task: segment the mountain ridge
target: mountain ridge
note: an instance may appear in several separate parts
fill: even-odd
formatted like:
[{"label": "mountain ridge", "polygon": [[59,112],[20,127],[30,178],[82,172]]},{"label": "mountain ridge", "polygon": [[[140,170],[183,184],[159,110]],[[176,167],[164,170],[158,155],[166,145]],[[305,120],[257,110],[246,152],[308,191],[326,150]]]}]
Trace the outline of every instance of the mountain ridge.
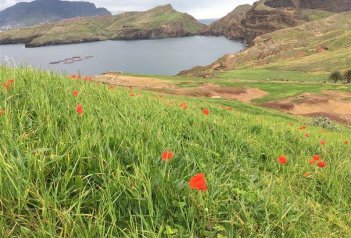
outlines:
[{"label": "mountain ridge", "polygon": [[63,20],[58,22],[51,23],[25,28],[7,31],[0,33],[0,44],[6,44],[21,43],[26,45],[26,47],[33,47],[62,44],[78,43],[85,42],[108,40],[124,40],[147,39],[157,39],[173,37],[181,37],[185,36],[198,35],[205,29],[205,25],[200,23],[193,17],[188,14],[175,11],[171,5],[164,5],[142,12],[128,12],[113,16],[107,16],[85,17]]},{"label": "mountain ridge", "polygon": [[0,12],[0,28],[14,28],[30,26],[44,23],[62,20],[76,17],[93,16],[97,16],[112,15],[107,9],[103,8],[97,8],[93,3],[81,1],[77,2],[66,1],[56,0],[37,0],[30,2],[20,2],[11,7],[7,8]]}]

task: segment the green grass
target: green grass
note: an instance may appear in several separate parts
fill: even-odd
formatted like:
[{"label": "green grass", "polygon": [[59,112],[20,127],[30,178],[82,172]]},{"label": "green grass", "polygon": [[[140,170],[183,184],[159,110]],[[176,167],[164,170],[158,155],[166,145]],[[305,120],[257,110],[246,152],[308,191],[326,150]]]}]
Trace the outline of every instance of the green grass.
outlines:
[{"label": "green grass", "polygon": [[[323,133],[321,128],[308,126],[306,131],[297,130],[303,124],[308,124],[308,120],[232,101],[188,98],[166,96],[162,98],[150,92],[136,91],[139,96],[131,97],[127,89],[120,88],[110,91],[106,86],[93,82],[73,81],[62,76],[25,68],[15,69],[0,67],[0,83],[14,78],[15,82],[8,93],[2,88],[0,94],[0,109],[5,111],[0,119],[0,237],[246,237],[351,237],[351,215],[351,166],[350,161],[351,147],[342,143],[346,139],[351,140],[351,129],[340,127],[341,131]],[[199,172],[205,173],[208,185],[208,192],[192,191],[188,186],[188,180]],[[329,165],[322,170],[308,163],[313,154],[319,154]],[[175,158],[168,162],[161,161],[160,154],[167,149],[174,151]],[[277,157],[283,154],[288,157],[288,165],[277,164]],[[83,104],[84,115],[80,117],[74,112],[77,104]],[[177,107],[180,102],[188,102],[189,111]],[[210,109],[210,116],[204,116],[201,111],[202,106]],[[233,112],[220,108],[221,104],[234,107]],[[80,95],[73,98],[71,90],[79,90]],[[323,138],[328,142],[324,147],[319,144]],[[313,173],[310,179],[302,175],[307,172]],[[309,138],[304,137],[305,132],[312,134]]]},{"label": "green grass", "polygon": [[327,80],[328,76],[324,73],[308,73],[300,71],[288,71],[280,70],[258,69],[240,69],[229,71],[219,74],[219,79],[227,79],[250,80],[254,80],[285,81],[312,81],[319,82]]}]

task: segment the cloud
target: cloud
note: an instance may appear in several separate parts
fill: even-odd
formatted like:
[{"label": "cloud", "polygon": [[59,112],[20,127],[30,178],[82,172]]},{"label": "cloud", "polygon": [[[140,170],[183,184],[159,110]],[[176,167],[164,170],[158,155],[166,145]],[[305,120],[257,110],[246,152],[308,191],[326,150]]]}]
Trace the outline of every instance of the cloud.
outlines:
[{"label": "cloud", "polygon": [[[171,4],[177,10],[182,12],[186,12],[190,14],[199,19],[210,18],[218,18],[223,16],[234,9],[236,6],[247,3],[251,4],[256,0],[84,0],[95,3],[99,7],[103,7],[107,8],[110,12],[117,13],[123,11],[141,11],[149,9],[159,5]],[[19,2],[28,2],[32,0],[0,0],[0,9],[2,10]],[[83,0],[71,0],[74,1],[85,1]]]}]

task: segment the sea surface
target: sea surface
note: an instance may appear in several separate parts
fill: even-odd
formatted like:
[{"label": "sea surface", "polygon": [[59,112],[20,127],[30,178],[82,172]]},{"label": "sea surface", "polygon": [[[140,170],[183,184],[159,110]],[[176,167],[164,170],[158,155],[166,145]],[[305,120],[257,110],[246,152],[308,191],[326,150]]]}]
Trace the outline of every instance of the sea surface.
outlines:
[{"label": "sea surface", "polygon": [[24,45],[0,45],[0,63],[11,65],[28,65],[42,69],[48,69],[62,73],[88,75],[97,75],[109,71],[139,74],[168,75],[174,75],[185,69],[189,69],[198,65],[208,65],[224,55],[230,53],[238,52],[246,48],[241,42],[229,40],[224,37],[202,36],[195,36],[193,37],[175,38],[156,40],[113,41],[107,41],[87,43],[31,48],[25,48]]}]

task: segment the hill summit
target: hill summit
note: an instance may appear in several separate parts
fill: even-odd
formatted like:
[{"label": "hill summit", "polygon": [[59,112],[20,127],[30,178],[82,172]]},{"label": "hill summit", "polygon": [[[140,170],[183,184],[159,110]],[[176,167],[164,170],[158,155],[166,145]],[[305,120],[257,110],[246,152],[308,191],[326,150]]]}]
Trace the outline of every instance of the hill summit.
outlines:
[{"label": "hill summit", "polygon": [[98,8],[92,3],[80,1],[79,2],[75,2],[56,0],[36,0],[31,2],[21,2],[0,12],[0,28],[11,28],[27,26],[50,22],[57,21],[70,18],[86,16],[95,16],[112,15],[107,9],[103,8]]}]

